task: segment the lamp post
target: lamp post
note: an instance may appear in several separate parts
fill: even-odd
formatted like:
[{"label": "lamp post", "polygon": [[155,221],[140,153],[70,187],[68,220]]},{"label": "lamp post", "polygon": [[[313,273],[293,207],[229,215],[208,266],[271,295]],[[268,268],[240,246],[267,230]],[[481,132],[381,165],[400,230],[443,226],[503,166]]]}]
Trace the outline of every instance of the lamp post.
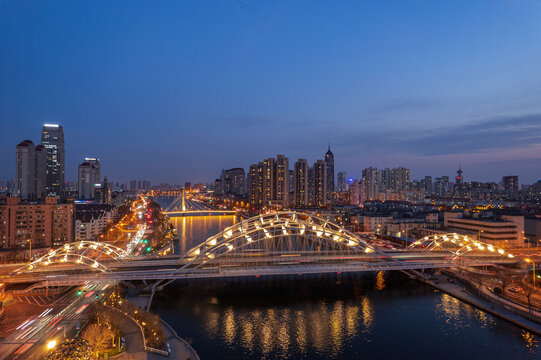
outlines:
[{"label": "lamp post", "polygon": [[29,262],[31,262],[31,238],[29,239],[27,239],[27,241],[29,244]]},{"label": "lamp post", "polygon": [[483,230],[479,230],[478,237],[478,241],[481,241],[481,233],[485,232]]},{"label": "lamp post", "polygon": [[530,262],[532,263],[533,275],[533,286],[535,289],[535,276],[536,278],[535,271],[535,262],[533,260],[529,259],[526,259],[525,258],[526,262],[530,263]]}]

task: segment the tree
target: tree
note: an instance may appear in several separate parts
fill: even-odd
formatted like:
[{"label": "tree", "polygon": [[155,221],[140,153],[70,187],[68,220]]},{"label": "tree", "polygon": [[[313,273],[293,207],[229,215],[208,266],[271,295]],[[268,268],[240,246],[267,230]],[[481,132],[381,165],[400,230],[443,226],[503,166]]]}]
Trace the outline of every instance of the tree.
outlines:
[{"label": "tree", "polygon": [[96,324],[89,324],[84,330],[82,334],[82,338],[88,341],[90,345],[94,350],[97,356],[98,353],[105,345],[112,344],[112,340],[114,339],[114,334],[112,330],[107,326]]}]

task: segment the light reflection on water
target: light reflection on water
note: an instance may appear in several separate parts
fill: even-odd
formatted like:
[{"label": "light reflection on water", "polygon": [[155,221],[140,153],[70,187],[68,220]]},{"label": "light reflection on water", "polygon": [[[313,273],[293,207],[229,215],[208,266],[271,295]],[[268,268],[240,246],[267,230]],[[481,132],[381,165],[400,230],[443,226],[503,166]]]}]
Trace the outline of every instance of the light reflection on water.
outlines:
[{"label": "light reflection on water", "polygon": [[298,349],[305,353],[309,344],[320,352],[339,353],[347,339],[354,337],[356,332],[366,330],[366,324],[371,324],[373,314],[368,301],[364,301],[360,304],[345,304],[342,300],[330,305],[322,301],[318,303],[303,309],[276,308],[258,309],[247,312],[236,309],[230,305],[225,308],[211,307],[201,314],[201,323],[209,337],[223,342],[229,346],[240,346],[252,351],[257,348],[263,355],[275,351],[286,354],[293,348]]},{"label": "light reflection on water", "polygon": [[[152,308],[174,327],[182,337],[193,340],[193,345],[202,359],[242,359],[246,358],[279,359],[435,359],[535,359],[541,356],[537,337],[506,322],[493,317],[450,296],[396,273],[380,272],[366,274],[287,277],[225,280],[221,279],[177,283],[157,296]],[[172,219],[179,232],[179,250],[183,252],[235,222],[234,216],[199,218],[189,217]]]},{"label": "light reflection on water", "polygon": [[207,239],[207,238],[236,223],[236,216],[186,216],[184,217],[174,217],[170,218],[170,222],[176,227],[179,240],[174,253],[183,254],[193,247]]}]

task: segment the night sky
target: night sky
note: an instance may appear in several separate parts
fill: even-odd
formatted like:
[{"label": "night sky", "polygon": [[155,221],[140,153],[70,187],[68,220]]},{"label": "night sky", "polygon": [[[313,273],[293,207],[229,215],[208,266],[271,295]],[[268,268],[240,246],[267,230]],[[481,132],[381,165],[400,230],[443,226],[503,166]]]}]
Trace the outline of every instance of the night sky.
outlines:
[{"label": "night sky", "polygon": [[87,156],[101,158],[102,174],[121,182],[138,179],[179,184],[185,181],[212,181],[223,168],[242,167],[280,153],[290,157],[290,168],[299,156],[312,162],[323,157],[329,142],[335,155],[336,170],[358,178],[363,167],[411,167],[413,177],[454,175],[460,160],[466,180],[499,181],[502,175],[519,175],[521,184],[541,180],[541,1],[530,0],[262,1],[48,1],[0,0],[0,178],[13,179],[15,145],[28,138],[39,144],[42,123],[58,123],[64,126],[66,141],[66,180],[76,181],[78,164]]}]

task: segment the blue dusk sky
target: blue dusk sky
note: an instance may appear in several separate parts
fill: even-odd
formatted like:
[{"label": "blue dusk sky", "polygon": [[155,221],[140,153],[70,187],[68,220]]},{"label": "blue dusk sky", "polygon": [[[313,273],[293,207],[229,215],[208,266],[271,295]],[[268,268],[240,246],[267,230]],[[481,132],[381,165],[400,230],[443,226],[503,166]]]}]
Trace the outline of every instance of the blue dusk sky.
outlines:
[{"label": "blue dusk sky", "polygon": [[519,175],[521,184],[541,180],[541,0],[464,0],[250,1],[53,1],[0,0],[0,178],[13,179],[15,145],[28,138],[39,144],[42,123],[58,123],[64,126],[66,141],[66,180],[76,181],[78,164],[87,156],[101,158],[103,174],[120,183],[135,179],[172,183],[212,181],[222,168],[243,167],[279,153],[289,157],[291,169],[296,158],[306,158],[311,162],[323,157],[329,142],[335,155],[336,171],[346,171],[349,177],[359,177],[363,167],[411,167],[413,177],[454,175],[460,160],[466,180],[499,181],[502,175]]}]

